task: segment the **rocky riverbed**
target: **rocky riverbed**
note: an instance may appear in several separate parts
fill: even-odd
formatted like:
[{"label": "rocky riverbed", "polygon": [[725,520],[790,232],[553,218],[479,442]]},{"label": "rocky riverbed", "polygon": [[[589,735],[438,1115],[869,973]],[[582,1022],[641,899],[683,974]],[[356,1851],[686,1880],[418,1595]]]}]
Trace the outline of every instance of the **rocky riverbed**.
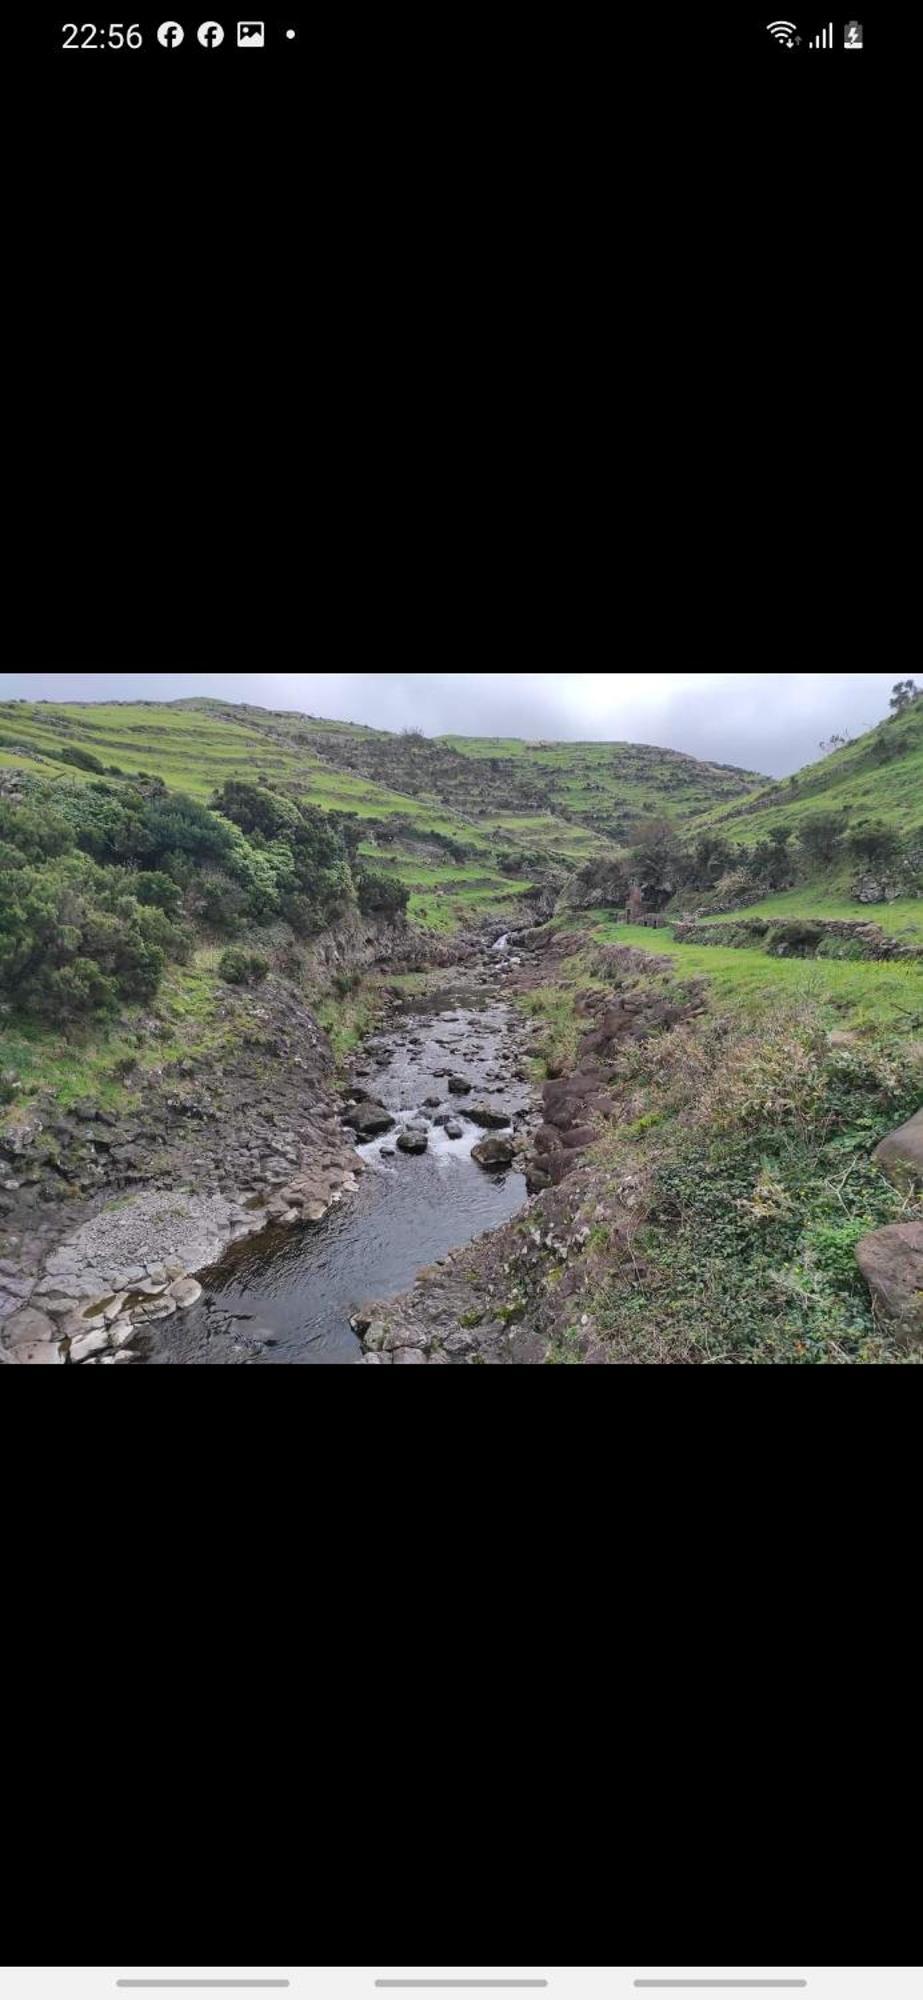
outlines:
[{"label": "rocky riverbed", "polygon": [[371,1292],[396,1293],[420,1271],[520,1212],[527,1198],[523,1169],[537,1104],[527,1060],[534,1032],[505,994],[516,971],[515,954],[498,961],[491,953],[432,977],[427,992],[392,1003],[388,1018],[356,1057],[341,1100],[343,1131],[354,1145],[358,1186],[314,1222],[276,1227],[235,1246],[213,1266],[199,1272],[204,1294],[187,1312],[150,1325],[141,1349],[156,1364],[296,1363],[349,1365],[363,1359],[361,1306]]},{"label": "rocky riverbed", "polygon": [[[254,1003],[229,990],[224,1004],[234,1061],[179,1062],[160,1074],[146,1070],[144,1099],[122,1119],[88,1101],[65,1113],[39,1098],[7,1120],[2,1142],[3,1208],[0,1212],[0,1359],[29,1364],[114,1365],[136,1360],[356,1359],[362,1355],[348,1313],[378,1276],[398,1289],[426,1260],[499,1221],[526,1197],[520,1167],[530,1093],[522,1061],[527,1032],[518,1014],[497,999],[516,965],[471,940],[464,965],[443,972],[422,1005],[386,988],[384,1025],[358,1058],[344,1098],[337,1099],[330,1047],[300,995],[280,979],[270,978]],[[357,1223],[342,1234],[347,1208],[357,1203]],[[216,1278],[202,1298],[201,1274]]]}]

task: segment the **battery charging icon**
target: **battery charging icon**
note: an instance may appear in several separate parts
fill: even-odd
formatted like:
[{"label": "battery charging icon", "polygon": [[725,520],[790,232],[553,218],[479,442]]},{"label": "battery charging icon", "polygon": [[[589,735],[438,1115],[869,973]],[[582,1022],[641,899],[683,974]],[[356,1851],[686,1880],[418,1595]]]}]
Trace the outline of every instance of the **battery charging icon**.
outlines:
[{"label": "battery charging icon", "polygon": [[844,30],[844,45],[846,49],[863,47],[863,25],[854,21],[848,23]]}]

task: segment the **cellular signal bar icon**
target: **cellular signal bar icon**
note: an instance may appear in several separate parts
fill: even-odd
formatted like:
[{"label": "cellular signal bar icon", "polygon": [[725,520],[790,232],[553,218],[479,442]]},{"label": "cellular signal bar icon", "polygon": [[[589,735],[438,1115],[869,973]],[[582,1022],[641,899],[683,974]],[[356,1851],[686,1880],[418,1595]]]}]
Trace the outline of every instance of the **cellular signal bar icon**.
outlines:
[{"label": "cellular signal bar icon", "polygon": [[809,42],[808,47],[813,48],[820,48],[832,50],[834,46],[834,30],[832,21],[818,36]]}]

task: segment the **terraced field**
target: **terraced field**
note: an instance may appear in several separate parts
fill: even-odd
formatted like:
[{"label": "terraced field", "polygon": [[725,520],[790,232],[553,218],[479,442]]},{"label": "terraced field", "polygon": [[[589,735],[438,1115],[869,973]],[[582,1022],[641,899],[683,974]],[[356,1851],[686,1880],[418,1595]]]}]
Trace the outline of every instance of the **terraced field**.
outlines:
[{"label": "terraced field", "polygon": [[757,790],[750,799],[710,808],[690,823],[692,833],[704,828],[719,829],[731,842],[752,845],[784,825],[795,835],[805,818],[820,811],[839,813],[850,826],[870,816],[887,820],[903,837],[923,833],[923,701],[918,701],[902,716],[889,719],[863,737],[782,782]]}]

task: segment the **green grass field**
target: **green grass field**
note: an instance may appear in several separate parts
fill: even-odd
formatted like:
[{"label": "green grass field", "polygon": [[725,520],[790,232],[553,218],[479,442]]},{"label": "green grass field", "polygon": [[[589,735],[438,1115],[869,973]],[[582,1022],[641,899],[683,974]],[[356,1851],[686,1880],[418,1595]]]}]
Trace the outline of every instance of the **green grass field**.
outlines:
[{"label": "green grass field", "polygon": [[816,1000],[830,1018],[830,1025],[861,1029],[875,1026],[902,1027],[916,1035],[923,1027],[923,971],[915,964],[811,960],[772,957],[760,951],[677,943],[669,929],[655,931],[614,921],[608,913],[600,911],[589,915],[598,941],[633,945],[649,953],[670,958],[679,975],[706,979],[716,1000],[724,1005],[760,1013],[775,996]]},{"label": "green grass field", "polygon": [[873,922],[889,935],[903,935],[923,941],[923,898],[901,898],[889,903],[871,905],[863,904],[845,894],[841,888],[827,888],[819,881],[815,887],[804,887],[779,893],[745,908],[709,918],[709,923],[733,925],[751,918],[785,919],[798,917]]}]

